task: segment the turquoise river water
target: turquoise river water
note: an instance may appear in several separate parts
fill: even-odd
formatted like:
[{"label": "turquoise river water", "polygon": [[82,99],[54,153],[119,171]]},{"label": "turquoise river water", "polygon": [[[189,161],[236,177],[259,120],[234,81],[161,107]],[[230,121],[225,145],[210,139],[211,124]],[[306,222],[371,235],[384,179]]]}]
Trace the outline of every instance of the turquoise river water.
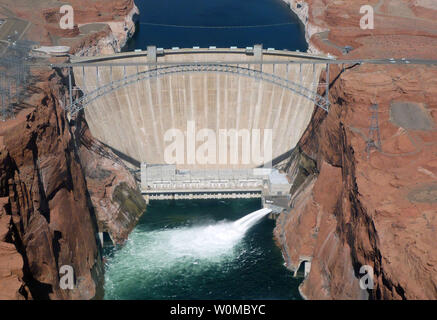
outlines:
[{"label": "turquoise river water", "polygon": [[126,245],[120,249],[106,249],[107,261],[105,277],[105,299],[301,299],[297,290],[300,280],[293,278],[291,272],[286,269],[280,250],[275,244],[272,233],[274,222],[265,216],[252,218],[248,223],[234,224],[240,219],[261,208],[260,199],[243,200],[239,199],[222,201],[210,200],[182,201],[158,201],[152,202],[131,235]]}]

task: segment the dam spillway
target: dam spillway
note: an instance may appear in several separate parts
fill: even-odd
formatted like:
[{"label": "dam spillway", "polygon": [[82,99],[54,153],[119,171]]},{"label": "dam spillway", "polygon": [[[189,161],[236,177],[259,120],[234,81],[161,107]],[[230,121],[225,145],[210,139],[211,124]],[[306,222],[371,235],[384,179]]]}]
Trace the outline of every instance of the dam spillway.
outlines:
[{"label": "dam spillway", "polygon": [[[85,115],[91,131],[95,137],[114,149],[140,162],[151,164],[166,164],[164,153],[167,143],[164,138],[167,131],[175,129],[186,134],[188,121],[195,123],[198,129],[207,128],[218,132],[222,130],[258,129],[262,131],[270,128],[272,132],[272,159],[279,157],[293,148],[306,128],[314,109],[314,102],[283,87],[256,77],[249,77],[230,72],[177,72],[154,78],[148,78],[117,89],[94,100],[85,109]],[[258,54],[253,50],[232,48],[186,49],[175,48],[171,50],[163,50],[154,57],[147,52],[124,53],[101,57],[75,59],[73,62],[98,64],[117,63],[111,70],[102,67],[98,72],[88,72],[83,66],[73,67],[76,84],[85,94],[102,85],[124,77],[149,70],[154,67],[134,64],[145,62],[167,63],[178,62],[191,63],[219,61],[241,61],[241,66],[258,59],[286,61],[302,61],[315,58],[321,58],[302,53],[276,50],[261,50]],[[297,83],[310,90],[317,91],[318,81],[323,64],[264,64],[250,66],[255,69]],[[224,167],[253,167],[253,165],[238,163]]]}]

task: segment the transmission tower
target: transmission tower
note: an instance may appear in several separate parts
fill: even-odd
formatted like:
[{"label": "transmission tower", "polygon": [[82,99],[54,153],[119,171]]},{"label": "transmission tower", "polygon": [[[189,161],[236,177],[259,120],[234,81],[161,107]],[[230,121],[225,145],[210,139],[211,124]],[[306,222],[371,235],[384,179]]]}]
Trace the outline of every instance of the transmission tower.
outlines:
[{"label": "transmission tower", "polygon": [[9,42],[5,52],[0,53],[0,119],[4,121],[14,116],[14,106],[18,104],[21,96],[24,92],[28,82],[30,73],[28,62],[30,58],[30,52],[35,43],[25,40],[19,40],[12,42],[14,43]]},{"label": "transmission tower", "polygon": [[371,113],[370,124],[369,133],[366,148],[367,155],[367,159],[371,158],[370,157],[370,152],[372,149],[376,149],[381,152],[381,143],[379,126],[378,121],[378,104],[373,104],[370,108]]}]

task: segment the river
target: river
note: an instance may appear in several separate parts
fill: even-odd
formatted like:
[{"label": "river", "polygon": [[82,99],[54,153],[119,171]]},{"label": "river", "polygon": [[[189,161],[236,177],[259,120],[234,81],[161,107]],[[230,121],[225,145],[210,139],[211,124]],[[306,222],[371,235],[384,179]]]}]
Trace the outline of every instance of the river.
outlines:
[{"label": "river", "polygon": [[249,225],[240,222],[236,227],[235,222],[260,208],[261,204],[258,199],[244,200],[239,199],[222,201],[206,200],[155,201],[151,203],[124,247],[120,249],[105,249],[108,260],[105,275],[105,299],[287,299],[300,299],[297,288],[301,279],[292,277],[292,273],[286,269],[280,250],[275,244],[272,233],[274,222],[265,216],[252,218]]}]

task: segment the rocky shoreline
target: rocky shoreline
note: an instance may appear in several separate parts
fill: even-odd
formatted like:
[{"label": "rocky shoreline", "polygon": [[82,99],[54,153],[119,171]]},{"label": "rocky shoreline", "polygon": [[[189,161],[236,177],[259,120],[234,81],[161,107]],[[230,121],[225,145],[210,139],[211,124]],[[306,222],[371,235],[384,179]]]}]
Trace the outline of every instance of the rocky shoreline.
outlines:
[{"label": "rocky shoreline", "polygon": [[[95,43],[91,45],[89,44],[82,47],[77,47],[72,49],[75,56],[91,56],[117,53],[115,52],[120,52],[127,42],[135,33],[135,16],[139,14],[139,11],[135,4],[122,21],[108,21],[103,23],[109,26],[110,32],[106,36],[97,38]],[[78,26],[81,27],[92,24],[82,24]]]},{"label": "rocky shoreline", "polygon": [[308,3],[304,1],[294,0],[281,0],[289,5],[290,9],[295,13],[305,27],[305,37],[308,44],[308,53],[319,54],[323,53],[312,43],[311,39],[313,35],[327,30],[313,24],[309,20],[309,7]]}]

